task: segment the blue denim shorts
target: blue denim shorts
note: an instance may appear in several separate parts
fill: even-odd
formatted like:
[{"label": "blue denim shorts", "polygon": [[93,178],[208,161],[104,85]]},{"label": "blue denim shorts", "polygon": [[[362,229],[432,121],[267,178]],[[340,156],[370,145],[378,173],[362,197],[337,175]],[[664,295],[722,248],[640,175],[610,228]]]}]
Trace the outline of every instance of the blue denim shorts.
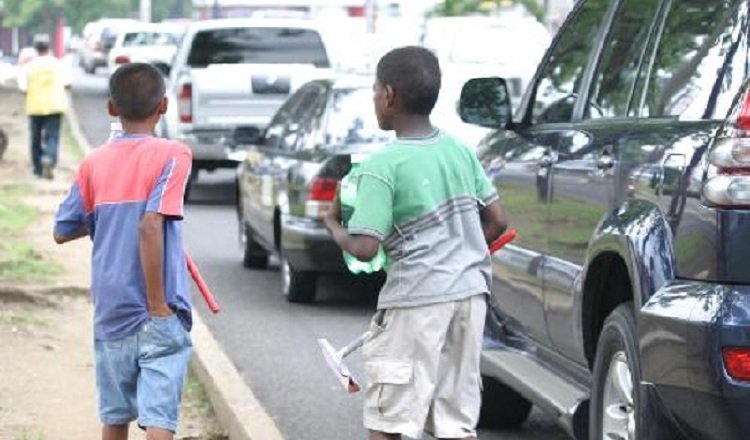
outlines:
[{"label": "blue denim shorts", "polygon": [[176,315],[165,317],[152,317],[134,334],[115,341],[95,341],[94,347],[96,370],[96,381],[99,398],[99,413],[101,422],[106,425],[123,425],[135,420],[141,428],[155,427],[176,432],[182,390],[192,349],[192,344],[189,333],[185,329]]}]

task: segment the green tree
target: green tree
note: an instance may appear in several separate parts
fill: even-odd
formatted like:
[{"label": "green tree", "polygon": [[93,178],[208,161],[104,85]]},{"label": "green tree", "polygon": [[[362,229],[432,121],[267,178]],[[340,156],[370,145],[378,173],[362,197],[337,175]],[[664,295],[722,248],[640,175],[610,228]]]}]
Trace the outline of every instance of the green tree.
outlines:
[{"label": "green tree", "polygon": [[475,14],[486,14],[499,9],[517,4],[521,4],[533,15],[540,21],[544,20],[546,13],[545,7],[536,0],[444,0],[443,3],[438,5],[433,11],[433,15],[440,16],[457,16]]}]

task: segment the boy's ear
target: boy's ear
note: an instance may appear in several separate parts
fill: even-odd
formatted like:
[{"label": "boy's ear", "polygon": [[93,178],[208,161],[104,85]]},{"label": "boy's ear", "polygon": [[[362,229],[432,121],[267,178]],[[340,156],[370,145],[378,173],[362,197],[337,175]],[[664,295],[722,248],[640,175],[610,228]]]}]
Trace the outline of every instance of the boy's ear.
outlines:
[{"label": "boy's ear", "polygon": [[385,85],[384,89],[385,95],[385,103],[387,108],[391,108],[395,106],[395,102],[396,96],[395,90],[392,86],[388,85]]},{"label": "boy's ear", "polygon": [[111,99],[109,100],[108,101],[108,112],[110,116],[114,117],[118,117],[119,115],[117,109]]},{"label": "boy's ear", "polygon": [[164,115],[167,111],[168,107],[168,99],[166,96],[162,98],[158,107],[158,112],[160,115]]}]

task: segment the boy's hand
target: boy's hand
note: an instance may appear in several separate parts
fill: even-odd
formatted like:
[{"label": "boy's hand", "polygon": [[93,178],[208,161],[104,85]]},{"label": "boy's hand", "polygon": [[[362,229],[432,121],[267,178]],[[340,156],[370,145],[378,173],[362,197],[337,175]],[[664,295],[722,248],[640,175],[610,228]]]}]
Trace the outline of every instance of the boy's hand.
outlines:
[{"label": "boy's hand", "polygon": [[331,206],[325,214],[324,217],[324,221],[334,221],[339,224],[341,224],[342,215],[341,212],[341,206],[338,194],[338,191],[333,201]]},{"label": "boy's hand", "polygon": [[166,317],[170,316],[174,313],[170,307],[166,303],[162,303],[155,306],[149,306],[148,311],[149,316],[156,317]]}]

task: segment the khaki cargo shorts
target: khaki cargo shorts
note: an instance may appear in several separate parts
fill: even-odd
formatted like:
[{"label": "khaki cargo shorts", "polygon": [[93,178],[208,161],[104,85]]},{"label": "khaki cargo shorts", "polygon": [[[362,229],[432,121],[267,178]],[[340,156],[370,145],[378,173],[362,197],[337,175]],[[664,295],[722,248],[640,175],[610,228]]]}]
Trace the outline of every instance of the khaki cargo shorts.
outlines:
[{"label": "khaki cargo shorts", "polygon": [[481,405],[481,380],[479,366],[487,304],[486,295],[481,294],[459,301],[417,307],[382,310],[377,312],[370,325],[371,336],[362,348],[366,379],[364,425],[369,430],[421,438],[424,430],[437,438],[462,438],[474,435]]}]

